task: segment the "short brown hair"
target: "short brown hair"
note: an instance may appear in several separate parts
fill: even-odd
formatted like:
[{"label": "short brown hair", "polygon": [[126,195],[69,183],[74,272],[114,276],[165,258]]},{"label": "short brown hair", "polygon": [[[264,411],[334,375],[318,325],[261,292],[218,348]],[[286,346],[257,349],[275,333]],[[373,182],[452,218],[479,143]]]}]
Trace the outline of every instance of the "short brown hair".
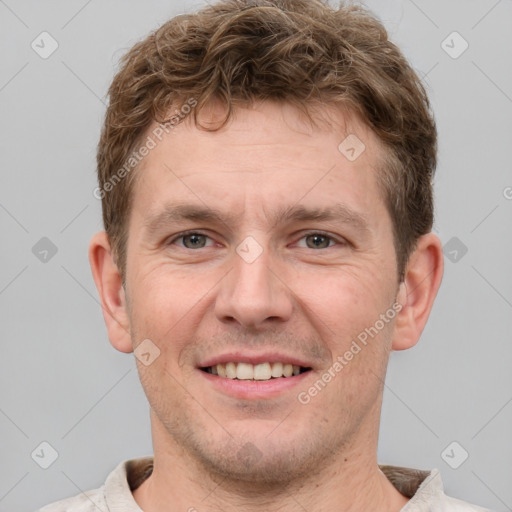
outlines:
[{"label": "short brown hair", "polygon": [[339,105],[357,114],[376,134],[386,150],[381,172],[377,175],[393,224],[398,273],[401,281],[409,257],[419,237],[431,231],[433,220],[432,179],[436,164],[436,127],[423,85],[398,48],[390,41],[383,25],[362,7],[343,5],[334,9],[324,0],[222,0],[197,12],[173,18],[136,45],[122,58],[121,67],[109,90],[109,103],[97,153],[99,187],[101,192],[104,226],[111,242],[115,259],[123,279],[125,274],[127,235],[134,173],[125,172],[115,185],[105,188],[119,173],[134,150],[141,142],[154,122],[167,122],[171,108],[192,98],[198,103],[192,117],[197,127],[199,110],[212,100],[220,100],[226,108],[226,117],[220,128],[229,120],[235,107],[251,105],[255,100],[274,100],[292,103],[307,113],[313,105]]}]

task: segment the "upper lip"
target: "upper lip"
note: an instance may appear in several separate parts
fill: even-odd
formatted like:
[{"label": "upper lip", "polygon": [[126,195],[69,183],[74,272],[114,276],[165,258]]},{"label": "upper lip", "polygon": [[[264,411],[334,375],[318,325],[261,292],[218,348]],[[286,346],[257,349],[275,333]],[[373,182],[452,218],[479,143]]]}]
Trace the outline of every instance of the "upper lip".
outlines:
[{"label": "upper lip", "polygon": [[268,362],[271,363],[279,363],[290,364],[307,368],[311,368],[313,366],[306,361],[291,355],[278,352],[268,352],[256,354],[250,354],[245,351],[243,352],[229,352],[206,359],[197,366],[200,368],[205,368],[217,365],[218,364],[225,364],[229,362],[244,363],[255,365]]}]

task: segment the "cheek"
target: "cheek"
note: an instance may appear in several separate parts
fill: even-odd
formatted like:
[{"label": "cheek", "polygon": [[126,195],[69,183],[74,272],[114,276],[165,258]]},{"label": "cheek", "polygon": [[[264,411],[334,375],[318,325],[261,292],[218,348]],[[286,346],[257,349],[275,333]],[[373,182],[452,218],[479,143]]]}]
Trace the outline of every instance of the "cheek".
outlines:
[{"label": "cheek", "polygon": [[360,331],[374,323],[391,305],[394,298],[391,284],[384,280],[381,272],[380,273],[375,265],[362,267],[348,266],[334,269],[330,268],[322,272],[304,273],[294,282],[299,283],[296,293],[299,302],[305,305],[304,311],[312,323],[329,339],[347,340],[347,336],[356,336]]},{"label": "cheek", "polygon": [[140,274],[133,287],[133,294],[136,298],[134,305],[134,310],[138,315],[141,321],[147,321],[152,330],[162,331],[171,329],[179,322],[194,314],[194,309],[201,309],[201,304],[205,300],[215,281],[210,285],[204,274],[180,273],[180,268],[171,268],[170,265],[160,264],[153,267]]},{"label": "cheek", "polygon": [[182,375],[187,370],[184,363],[188,356],[185,352],[196,335],[198,327],[208,318],[208,310],[211,306],[212,295],[219,278],[211,273],[201,272],[184,274],[181,269],[161,263],[139,273],[138,278],[134,280],[131,290],[134,299],[132,307],[132,335],[136,337],[135,343],[147,338],[154,342],[160,350],[159,371]]}]

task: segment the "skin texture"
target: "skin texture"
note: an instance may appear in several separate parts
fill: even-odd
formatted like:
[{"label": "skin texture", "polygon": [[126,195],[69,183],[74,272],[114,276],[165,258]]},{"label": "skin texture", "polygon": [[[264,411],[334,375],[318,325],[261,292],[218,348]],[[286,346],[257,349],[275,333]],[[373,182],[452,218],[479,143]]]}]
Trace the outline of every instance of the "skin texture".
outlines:
[{"label": "skin texture", "polygon": [[[439,239],[432,233],[421,238],[409,261],[404,282],[398,282],[391,220],[376,181],[382,149],[373,133],[355,118],[325,107],[316,126],[309,125],[292,106],[265,101],[237,111],[234,119],[219,132],[204,132],[185,121],[161,141],[142,162],[136,181],[128,234],[126,288],[122,287],[105,232],[96,234],[90,244],[90,262],[100,295],[111,344],[121,352],[130,352],[148,338],[161,352],[148,367],[138,361],[139,375],[151,407],[155,471],[133,494],[145,512],[186,510],[194,506],[199,512],[220,510],[287,511],[303,507],[309,511],[399,511],[407,501],[377,468],[376,452],[383,387],[389,353],[413,346],[418,340],[429,314],[442,277],[442,251]],[[215,386],[198,367],[207,359],[229,352],[251,355],[274,353],[298,358],[313,369],[288,388],[272,395],[236,397]],[[305,405],[297,399],[299,393],[307,391],[350,347],[359,334],[376,323],[397,302],[402,309]],[[220,211],[222,220],[153,220],[165,207],[181,204]],[[286,208],[327,209],[341,204],[365,225],[339,217],[329,220],[286,220]],[[366,145],[365,151],[352,163],[337,148],[350,132]],[[235,249],[252,236],[250,251],[262,251],[250,264]],[[204,236],[191,240],[177,235],[190,229]],[[215,119],[217,107],[201,114],[204,120]]]}]

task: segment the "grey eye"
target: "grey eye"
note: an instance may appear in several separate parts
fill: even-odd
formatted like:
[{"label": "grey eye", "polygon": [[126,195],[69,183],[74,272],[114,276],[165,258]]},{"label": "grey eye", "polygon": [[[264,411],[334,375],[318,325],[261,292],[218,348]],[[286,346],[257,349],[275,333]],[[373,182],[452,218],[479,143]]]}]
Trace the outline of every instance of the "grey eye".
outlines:
[{"label": "grey eye", "polygon": [[331,238],[325,235],[319,234],[312,234],[305,237],[306,241],[306,245],[310,248],[326,248],[330,246]]},{"label": "grey eye", "polygon": [[206,239],[209,238],[205,235],[194,233],[182,236],[183,244],[186,248],[192,249],[197,248],[202,248],[206,246]]}]

